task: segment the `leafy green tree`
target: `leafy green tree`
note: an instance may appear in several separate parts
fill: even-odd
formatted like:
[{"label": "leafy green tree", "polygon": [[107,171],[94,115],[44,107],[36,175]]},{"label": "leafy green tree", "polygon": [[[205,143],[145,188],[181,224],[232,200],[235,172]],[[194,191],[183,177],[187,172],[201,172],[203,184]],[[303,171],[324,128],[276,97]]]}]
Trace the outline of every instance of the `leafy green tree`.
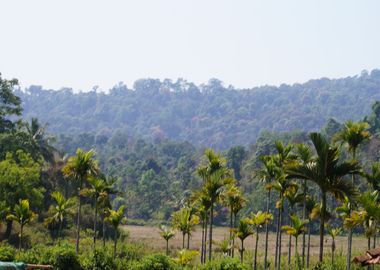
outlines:
[{"label": "leafy green tree", "polygon": [[58,224],[58,238],[61,238],[62,236],[63,225],[65,220],[68,216],[73,214],[73,208],[75,207],[76,201],[74,198],[70,198],[66,199],[63,194],[57,191],[51,194],[52,199],[53,198],[55,205],[51,205],[49,209],[49,213],[50,215],[49,217],[45,219],[45,224],[50,225]]},{"label": "leafy green tree", "polygon": [[184,207],[179,210],[173,213],[172,218],[172,226],[177,229],[182,233],[182,247],[184,250],[185,246],[185,238],[186,234],[189,235],[191,234],[192,230],[194,230],[194,226],[198,224],[199,220],[198,216],[194,215],[193,210],[188,207]]},{"label": "leafy green tree", "polygon": [[370,173],[366,173],[364,171],[362,175],[366,178],[366,179],[368,183],[373,191],[380,191],[380,162],[374,162],[373,164],[372,162]]},{"label": "leafy green tree", "polygon": [[227,166],[232,169],[233,169],[234,173],[234,177],[239,181],[240,181],[242,177],[241,174],[241,169],[242,163],[248,154],[243,146],[234,146],[229,149],[227,153]]},{"label": "leafy green tree", "polygon": [[166,241],[166,255],[169,255],[169,240],[175,236],[175,231],[172,229],[164,225],[162,225],[158,228],[160,229],[160,234],[162,238]]},{"label": "leafy green tree", "polygon": [[[260,211],[256,213],[252,213],[249,218],[249,221],[251,225],[253,225],[256,231],[255,248],[253,266],[254,264],[254,270],[258,269],[257,268],[257,253],[258,249],[259,233],[259,229],[264,225],[268,225],[273,218],[273,215],[267,212],[262,212]],[[264,259],[264,264],[268,263]],[[266,269],[266,264],[265,267]]]},{"label": "leafy green tree", "polygon": [[[360,144],[361,144],[370,137],[369,126],[368,122],[359,122],[347,121],[341,131],[337,133],[334,139],[342,143],[343,144],[347,145],[348,150],[352,155],[352,159],[356,161],[357,150]],[[347,266],[347,270],[350,270],[351,266],[352,240],[352,231],[350,230],[348,235],[347,258],[346,264]],[[355,174],[352,174],[352,184],[355,185]]]},{"label": "leafy green tree", "polygon": [[65,176],[73,180],[77,183],[78,191],[77,195],[79,200],[78,207],[77,222],[76,251],[77,255],[79,251],[80,231],[81,211],[82,204],[81,195],[81,191],[89,176],[92,175],[97,175],[99,170],[97,163],[93,158],[94,154],[93,149],[87,152],[82,150],[83,149],[78,148],[76,152],[76,156],[73,156],[69,158],[65,166],[62,170]]},{"label": "leafy green tree", "polygon": [[110,209],[109,211],[109,215],[106,219],[106,221],[110,223],[113,227],[114,231],[114,253],[113,255],[115,259],[116,255],[117,248],[118,232],[118,227],[126,222],[126,218],[124,216],[125,207],[124,206],[120,206],[118,210],[114,210]]},{"label": "leafy green tree", "polygon": [[10,120],[10,116],[20,116],[22,111],[21,103],[21,99],[15,95],[13,91],[14,87],[18,85],[18,81],[16,79],[8,80],[2,78],[0,72],[0,133],[8,131],[14,127],[14,123]]},{"label": "leafy green tree", "polygon": [[355,187],[344,179],[349,174],[359,173],[360,166],[356,162],[352,161],[348,162],[340,162],[339,160],[340,156],[338,148],[330,145],[322,135],[318,133],[311,133],[310,138],[313,144],[317,154],[311,161],[306,164],[301,164],[291,165],[287,167],[287,173],[289,178],[304,179],[309,180],[317,185],[321,192],[322,205],[320,219],[320,236],[319,261],[323,262],[323,249],[326,213],[327,193],[331,193],[335,198],[341,200],[346,196],[352,200],[357,194]]},{"label": "leafy green tree", "polygon": [[332,239],[331,248],[331,265],[334,265],[335,263],[335,254],[336,246],[335,241],[336,237],[340,235],[342,232],[342,228],[339,227],[335,228],[328,227],[328,234],[330,235]]},{"label": "leafy green tree", "polygon": [[250,224],[250,220],[247,218],[244,219],[240,220],[238,226],[235,230],[235,233],[237,237],[241,240],[240,255],[240,259],[242,263],[243,261],[245,248],[244,250],[244,240],[248,237],[254,233],[252,228]]},{"label": "leafy green tree", "polygon": [[24,226],[30,223],[34,218],[35,217],[35,213],[30,209],[29,202],[28,200],[20,200],[18,204],[15,205],[13,213],[8,215],[6,219],[11,220],[18,222],[20,226],[19,243],[19,249],[20,251],[22,247],[23,231]]}]

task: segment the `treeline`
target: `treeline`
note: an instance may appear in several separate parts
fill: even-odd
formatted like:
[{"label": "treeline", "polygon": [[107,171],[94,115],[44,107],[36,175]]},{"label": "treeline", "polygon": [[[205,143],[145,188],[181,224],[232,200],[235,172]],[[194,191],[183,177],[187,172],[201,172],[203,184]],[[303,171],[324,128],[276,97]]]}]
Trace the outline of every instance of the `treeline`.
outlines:
[{"label": "treeline", "polygon": [[16,94],[22,99],[25,119],[36,117],[43,123],[49,123],[48,131],[53,134],[66,134],[71,136],[89,132],[100,140],[111,137],[118,131],[133,137],[151,140],[153,138],[187,141],[198,147],[211,147],[215,149],[224,150],[236,145],[248,146],[256,141],[262,131],[267,130],[278,132],[296,130],[311,131],[320,129],[330,117],[342,122],[349,119],[358,120],[370,113],[370,107],[376,100],[380,100],[380,70],[374,70],[369,73],[365,71],[359,76],[336,79],[323,78],[309,81],[303,84],[283,85],[278,87],[270,86],[248,89],[236,89],[231,86],[224,86],[221,81],[214,79],[203,85],[197,85],[182,79],[175,81],[168,80],[144,79],[136,81],[132,88],[121,83],[113,87],[107,94],[94,89],[88,92],[75,93],[72,89],[46,90],[39,86],[32,86],[22,91],[18,90]]}]

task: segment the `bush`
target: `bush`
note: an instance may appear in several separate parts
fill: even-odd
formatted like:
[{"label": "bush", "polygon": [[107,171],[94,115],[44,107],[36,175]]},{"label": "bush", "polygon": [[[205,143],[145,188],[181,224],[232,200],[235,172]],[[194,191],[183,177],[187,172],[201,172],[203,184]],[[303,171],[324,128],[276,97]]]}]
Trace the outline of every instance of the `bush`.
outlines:
[{"label": "bush", "polygon": [[176,269],[176,265],[175,264],[171,259],[171,258],[163,254],[153,254],[143,258],[141,262],[137,265],[135,269],[138,270],[172,270]]},{"label": "bush", "polygon": [[54,265],[54,269],[61,270],[69,269],[74,270],[80,270],[81,268],[79,261],[79,259],[75,252],[74,248],[68,245],[64,245],[60,246],[57,246],[50,250],[51,254],[49,261],[48,259],[49,264]]},{"label": "bush", "polygon": [[81,262],[82,268],[85,270],[113,270],[117,269],[117,267],[116,262],[110,254],[104,251],[100,250],[96,250],[94,254],[92,255],[87,254],[83,254],[83,259]]},{"label": "bush", "polygon": [[0,261],[4,261],[7,262],[14,261],[16,253],[16,250],[11,246],[6,244],[2,244],[1,246],[0,244]]},{"label": "bush", "polygon": [[231,258],[222,258],[224,259],[219,259],[210,261],[200,268],[202,270],[247,270],[248,268],[237,259]]}]

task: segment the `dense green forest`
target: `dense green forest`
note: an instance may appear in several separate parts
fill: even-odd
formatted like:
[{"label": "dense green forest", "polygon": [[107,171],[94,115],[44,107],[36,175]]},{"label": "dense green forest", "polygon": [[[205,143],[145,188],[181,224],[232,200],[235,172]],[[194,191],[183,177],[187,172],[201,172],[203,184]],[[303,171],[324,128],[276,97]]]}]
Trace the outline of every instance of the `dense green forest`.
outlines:
[{"label": "dense green forest", "polygon": [[77,135],[88,131],[101,141],[120,131],[133,137],[146,139],[165,138],[178,141],[187,141],[198,147],[209,147],[225,150],[236,145],[248,146],[256,141],[262,131],[266,130],[280,132],[296,130],[310,131],[320,129],[330,117],[342,122],[349,119],[358,120],[369,114],[371,105],[380,98],[380,70],[374,70],[369,73],[364,71],[358,76],[336,79],[323,78],[300,84],[273,86],[265,86],[249,89],[236,89],[232,86],[224,86],[221,81],[214,79],[200,86],[182,79],[175,81],[168,80],[144,79],[136,81],[132,88],[121,83],[104,93],[95,88],[88,92],[77,93],[74,89],[46,90],[39,86],[32,86],[16,93],[22,100],[24,119],[36,117],[43,123],[49,123],[48,131],[53,134]]}]

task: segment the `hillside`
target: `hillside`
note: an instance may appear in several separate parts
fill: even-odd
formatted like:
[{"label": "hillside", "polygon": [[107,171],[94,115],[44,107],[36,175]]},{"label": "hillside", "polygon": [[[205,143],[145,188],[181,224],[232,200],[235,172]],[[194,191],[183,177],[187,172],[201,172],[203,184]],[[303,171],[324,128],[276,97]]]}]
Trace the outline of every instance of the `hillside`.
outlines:
[{"label": "hillside", "polygon": [[350,119],[360,119],[370,112],[371,104],[380,99],[380,70],[365,72],[358,76],[336,79],[323,78],[300,84],[261,87],[249,89],[236,89],[231,86],[225,87],[222,82],[213,79],[207,84],[199,86],[181,79],[175,82],[168,80],[161,81],[152,79],[144,79],[136,81],[132,89],[121,83],[106,93],[94,91],[75,93],[72,89],[46,90],[36,85],[15,93],[22,98],[25,118],[38,117],[41,121],[49,124],[49,132],[56,134],[77,134],[88,132],[100,138],[109,138],[118,130],[129,135],[147,138],[166,138],[174,140],[188,141],[197,146],[208,146],[220,149],[227,149],[234,145],[248,145],[257,139],[261,131],[288,131],[297,129],[307,131],[320,129],[329,118],[335,118],[339,121]]}]

